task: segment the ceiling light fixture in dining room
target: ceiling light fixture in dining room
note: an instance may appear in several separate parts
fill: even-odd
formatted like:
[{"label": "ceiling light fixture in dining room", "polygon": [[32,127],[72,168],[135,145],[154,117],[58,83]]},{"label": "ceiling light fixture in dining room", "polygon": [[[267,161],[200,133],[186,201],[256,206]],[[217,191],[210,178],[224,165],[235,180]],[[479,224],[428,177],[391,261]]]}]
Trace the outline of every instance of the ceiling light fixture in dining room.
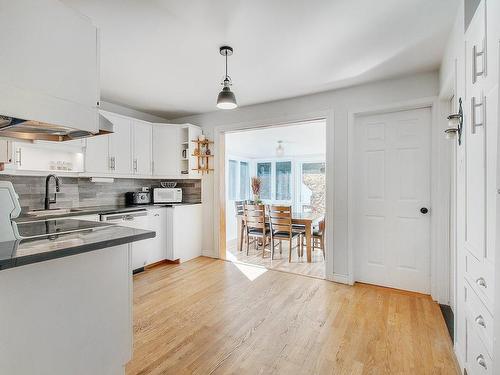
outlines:
[{"label": "ceiling light fixture in dining room", "polygon": [[227,71],[228,64],[227,63],[227,58],[233,54],[233,48],[228,46],[222,46],[219,51],[221,55],[225,56],[225,74],[224,78],[222,82],[223,90],[218,94],[217,103],[217,107],[221,109],[233,109],[237,107],[236,99],[234,93],[229,89],[232,84],[231,78],[228,76]]},{"label": "ceiling light fixture in dining room", "polygon": [[276,156],[280,157],[284,155],[284,148],[282,144],[282,141],[280,140],[276,143],[278,143],[278,145],[276,149]]}]

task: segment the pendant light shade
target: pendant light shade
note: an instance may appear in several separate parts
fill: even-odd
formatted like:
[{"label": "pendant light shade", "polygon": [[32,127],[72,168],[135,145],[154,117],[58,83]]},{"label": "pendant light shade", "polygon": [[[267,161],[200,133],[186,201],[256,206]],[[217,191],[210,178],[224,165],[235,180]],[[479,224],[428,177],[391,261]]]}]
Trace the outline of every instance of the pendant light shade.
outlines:
[{"label": "pendant light shade", "polygon": [[224,46],[220,48],[220,54],[225,56],[225,74],[224,79],[222,83],[223,87],[222,91],[218,94],[217,103],[217,107],[221,109],[233,109],[237,107],[236,99],[234,94],[229,87],[232,85],[231,79],[227,73],[227,57],[233,54],[233,50],[230,46]]},{"label": "pendant light shade", "polygon": [[237,107],[237,104],[236,99],[234,93],[231,91],[229,87],[224,87],[220,93],[218,94],[217,103],[217,107],[221,109],[233,109]]}]

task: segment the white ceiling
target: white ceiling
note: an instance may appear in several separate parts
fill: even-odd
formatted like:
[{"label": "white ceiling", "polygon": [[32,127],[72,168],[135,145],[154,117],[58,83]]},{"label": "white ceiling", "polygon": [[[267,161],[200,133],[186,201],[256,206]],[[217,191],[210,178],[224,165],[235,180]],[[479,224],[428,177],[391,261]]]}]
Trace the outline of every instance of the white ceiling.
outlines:
[{"label": "white ceiling", "polygon": [[169,118],[216,110],[215,102],[224,70],[224,60],[218,51],[219,45],[228,44],[234,48],[234,55],[229,58],[229,71],[234,83],[233,89],[241,106],[308,94],[375,80],[437,69],[440,63],[448,33],[456,13],[459,0],[191,0],[61,0],[90,17],[101,30],[101,99]]},{"label": "white ceiling", "polygon": [[325,137],[326,133],[326,125],[324,121],[314,121],[305,123],[252,130],[227,133],[225,141],[226,151],[229,156],[238,156],[246,158],[275,158],[278,141],[282,141],[284,152],[283,157],[325,155],[326,149]]}]

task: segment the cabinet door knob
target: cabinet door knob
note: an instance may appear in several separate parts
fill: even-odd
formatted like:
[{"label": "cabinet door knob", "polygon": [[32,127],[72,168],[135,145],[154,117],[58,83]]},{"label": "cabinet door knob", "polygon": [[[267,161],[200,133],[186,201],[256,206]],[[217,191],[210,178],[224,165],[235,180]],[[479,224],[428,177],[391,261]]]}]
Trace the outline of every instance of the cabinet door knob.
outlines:
[{"label": "cabinet door knob", "polygon": [[422,207],[420,210],[421,213],[423,214],[427,214],[428,212],[428,208],[426,207]]},{"label": "cabinet door knob", "polygon": [[484,319],[481,315],[478,315],[475,319],[475,321],[476,323],[484,328],[486,328],[486,325]]},{"label": "cabinet door knob", "polygon": [[477,356],[476,360],[479,365],[485,369],[487,369],[486,361],[485,360],[483,355],[481,354],[478,356]]},{"label": "cabinet door knob", "polygon": [[485,279],[482,277],[481,277],[476,280],[476,284],[484,288],[487,288],[487,285]]}]

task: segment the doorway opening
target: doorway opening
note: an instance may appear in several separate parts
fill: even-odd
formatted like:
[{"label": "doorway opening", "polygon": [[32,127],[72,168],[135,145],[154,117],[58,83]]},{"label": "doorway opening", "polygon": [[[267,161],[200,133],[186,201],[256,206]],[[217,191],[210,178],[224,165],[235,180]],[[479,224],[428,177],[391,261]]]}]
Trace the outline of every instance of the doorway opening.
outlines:
[{"label": "doorway opening", "polygon": [[[242,267],[253,266],[264,270],[271,269],[325,279],[325,261],[324,220],[326,208],[326,119],[276,126],[224,133],[225,155],[226,259]],[[264,217],[261,229],[252,216]]]}]

